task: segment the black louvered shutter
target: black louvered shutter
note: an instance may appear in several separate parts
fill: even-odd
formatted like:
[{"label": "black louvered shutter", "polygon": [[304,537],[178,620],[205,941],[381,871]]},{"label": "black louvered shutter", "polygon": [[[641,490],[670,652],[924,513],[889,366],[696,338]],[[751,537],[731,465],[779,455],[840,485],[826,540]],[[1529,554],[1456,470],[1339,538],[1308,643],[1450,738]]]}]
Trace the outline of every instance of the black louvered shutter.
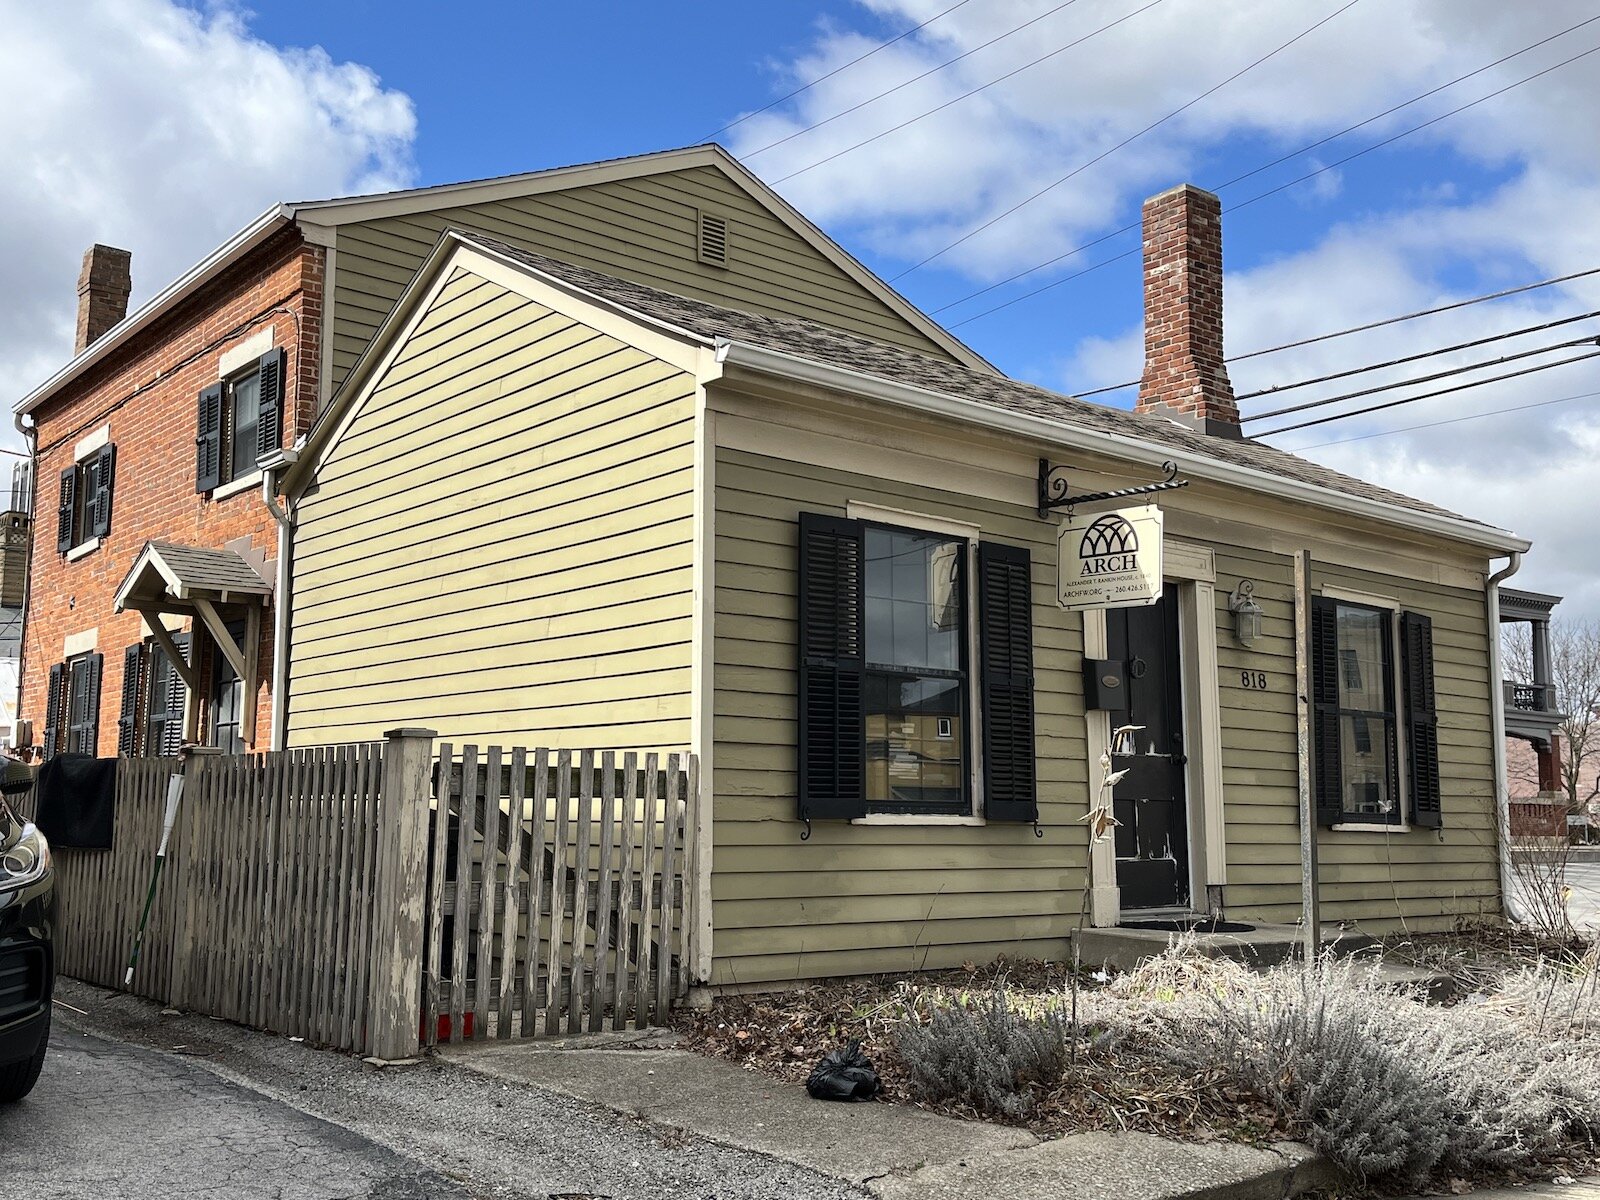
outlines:
[{"label": "black louvered shutter", "polygon": [[120,712],[118,722],[118,756],[131,756],[138,754],[139,704],[143,688],[145,657],[143,644],[134,644],[125,649]]},{"label": "black louvered shutter", "polygon": [[[173,667],[168,673],[166,704],[166,718],[160,734],[160,744],[156,747],[147,747],[147,753],[154,752],[164,757],[175,757],[179,752],[183,743],[185,728],[185,711],[187,696],[187,687],[177,668]],[[193,657],[190,652],[191,637],[188,633],[176,632],[171,635],[175,645],[187,664]]]},{"label": "black louvered shutter", "polygon": [[1440,828],[1442,823],[1442,791],[1439,760],[1433,647],[1431,618],[1424,614],[1407,612],[1401,616],[1403,676],[1411,806],[1414,822],[1421,827]]},{"label": "black louvered shutter", "polygon": [[75,515],[77,484],[77,470],[75,466],[61,472],[58,506],[58,553],[65,553],[73,547],[75,540]]},{"label": "black louvered shutter", "polygon": [[1036,822],[1038,815],[1036,787],[1032,647],[1032,598],[1030,556],[1026,549],[986,542],[979,545],[979,609],[985,817],[992,821]]},{"label": "black louvered shutter", "polygon": [[89,514],[91,525],[90,534],[94,537],[105,537],[109,532],[111,516],[116,452],[115,444],[108,444],[100,449],[90,469],[94,472],[96,482],[93,513]]},{"label": "black louvered shutter", "polygon": [[1331,825],[1340,822],[1344,811],[1343,796],[1339,703],[1337,602],[1327,598],[1313,597],[1311,601],[1311,633],[1310,658],[1312,679],[1313,785],[1319,825]]},{"label": "black louvered shutter", "polygon": [[864,537],[861,523],[818,514],[801,514],[799,525],[799,696],[798,815],[802,820],[845,819],[865,816],[865,725],[863,711],[863,682],[865,663],[864,596]]},{"label": "black louvered shutter", "polygon": [[85,717],[81,752],[94,757],[98,749],[98,731],[103,670],[103,654],[94,653],[88,656],[86,674],[87,695],[84,707]]},{"label": "black louvered shutter", "polygon": [[219,486],[221,481],[221,444],[223,397],[224,387],[219,381],[203,389],[198,398],[196,447],[196,492],[207,493]]},{"label": "black louvered shutter", "polygon": [[259,365],[260,380],[256,454],[257,459],[282,446],[282,420],[285,389],[285,351],[281,348],[274,348],[261,357]]},{"label": "black louvered shutter", "polygon": [[58,663],[51,666],[48,677],[46,704],[46,713],[42,747],[44,758],[53,757],[59,750],[62,728],[66,665]]}]

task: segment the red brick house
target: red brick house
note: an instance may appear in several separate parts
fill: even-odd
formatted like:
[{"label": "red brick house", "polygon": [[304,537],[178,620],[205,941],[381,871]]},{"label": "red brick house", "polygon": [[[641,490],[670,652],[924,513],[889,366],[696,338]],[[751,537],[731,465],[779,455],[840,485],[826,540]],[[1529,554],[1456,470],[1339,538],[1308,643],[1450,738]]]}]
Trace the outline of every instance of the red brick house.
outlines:
[{"label": "red brick house", "polygon": [[97,245],[84,256],[74,359],[15,405],[16,421],[36,452],[36,516],[22,657],[21,710],[43,752],[171,753],[182,740],[257,750],[281,744],[288,668],[274,643],[285,635],[289,570],[274,480],[445,228],[485,232],[524,248],[689,296],[774,316],[801,316],[987,371],[988,364],[883,283],[718,147],[704,146],[468,183],[272,207],[129,316],[130,253]]}]

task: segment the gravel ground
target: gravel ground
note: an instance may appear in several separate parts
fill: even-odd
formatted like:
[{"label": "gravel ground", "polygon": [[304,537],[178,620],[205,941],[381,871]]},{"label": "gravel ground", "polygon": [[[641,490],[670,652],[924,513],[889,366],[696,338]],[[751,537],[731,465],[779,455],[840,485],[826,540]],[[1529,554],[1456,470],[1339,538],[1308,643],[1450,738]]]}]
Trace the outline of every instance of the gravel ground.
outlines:
[{"label": "gravel ground", "polygon": [[64,980],[56,996],[89,1014],[86,1018],[57,1007],[56,1022],[96,1037],[172,1051],[212,1073],[393,1150],[421,1167],[461,1182],[467,1195],[484,1198],[605,1197],[618,1200],[676,1197],[734,1200],[863,1197],[847,1184],[779,1162],[589,1106],[538,1088],[497,1081],[435,1061],[376,1070],[355,1059],[202,1017],[163,1017],[150,1002]]}]

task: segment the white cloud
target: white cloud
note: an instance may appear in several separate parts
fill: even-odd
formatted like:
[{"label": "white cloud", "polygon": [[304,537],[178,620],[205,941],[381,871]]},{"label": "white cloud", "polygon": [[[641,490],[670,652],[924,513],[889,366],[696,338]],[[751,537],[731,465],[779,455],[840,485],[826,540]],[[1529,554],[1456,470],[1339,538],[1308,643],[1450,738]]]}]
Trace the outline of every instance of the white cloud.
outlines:
[{"label": "white cloud", "polygon": [[[70,357],[80,256],[96,240],[132,250],[135,307],[272,202],[407,185],[412,180],[413,108],[406,95],[387,89],[364,65],[334,63],[322,49],[281,49],[252,37],[239,10],[223,4],[199,13],[166,0],[95,0],[67,5],[0,0],[0,114],[0,213],[0,255],[7,285],[0,293],[0,398],[12,403]],[[7,421],[5,445],[19,444]]]},{"label": "white cloud", "polygon": [[[886,254],[914,263],[1192,98],[1339,6],[1335,0],[1309,7],[1254,0],[1207,5],[1170,0],[1067,53],[811,171],[806,166],[978,86],[1139,6],[1139,0],[1081,0],[1033,27],[858,112],[752,158],[751,165],[782,188],[796,203]],[[1600,55],[1549,74],[1412,135],[1361,164],[1364,178],[1388,174],[1381,192],[1351,193],[1351,167],[1331,171],[1290,194],[1303,206],[1291,230],[1315,212],[1327,222],[1314,236],[1284,232],[1272,258],[1245,270],[1229,265],[1227,299],[1230,353],[1273,345],[1600,263],[1600,141],[1593,136],[1600,98]],[[984,285],[1128,223],[1142,197],[1186,178],[1206,184],[1354,124],[1593,15],[1583,0],[1509,6],[1496,0],[1424,0],[1400,7],[1367,0],[1229,86],[954,249],[939,261]],[[1536,539],[1519,583],[1567,593],[1567,610],[1600,616],[1600,465],[1600,403],[1589,400],[1306,450],[1308,456]],[[1600,281],[1589,280],[1233,365],[1235,387],[1243,393],[1600,307]],[[1048,7],[1039,0],[1002,0],[962,8],[884,53],[736,129],[735,152],[749,153],[995,36]],[[1600,26],[1587,27],[1363,128],[1362,132],[1222,194],[1228,205],[1589,49]],[[1600,389],[1600,367],[1584,363],[1276,439],[1287,447],[1342,439]],[[1086,337],[1040,381],[1074,392],[1137,377],[1143,344],[1133,311],[1124,331]],[[1254,412],[1563,340],[1599,327],[1595,322],[1244,404]],[[823,30],[778,86],[791,87],[860,54],[864,44],[837,28]],[[947,6],[943,0],[863,0],[887,27],[915,24]],[[1272,244],[1275,199],[1224,220],[1227,232],[1250,223],[1256,244]],[[1030,280],[1032,287],[1087,264],[1080,255]],[[1011,294],[1000,291],[944,316],[956,321]],[[983,324],[962,328],[982,346]]]}]

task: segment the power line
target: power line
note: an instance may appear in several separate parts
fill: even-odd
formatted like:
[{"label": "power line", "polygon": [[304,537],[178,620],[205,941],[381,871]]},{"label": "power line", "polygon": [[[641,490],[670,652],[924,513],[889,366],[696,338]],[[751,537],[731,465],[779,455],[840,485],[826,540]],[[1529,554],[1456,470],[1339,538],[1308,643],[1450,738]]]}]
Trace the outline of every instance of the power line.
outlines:
[{"label": "power line", "polygon": [[706,142],[756,116],[788,101],[817,85],[864,61],[868,58],[916,33],[965,5],[971,0],[958,0],[958,2],[925,20],[919,24],[875,46],[853,59],[813,79],[785,95],[741,116],[697,140],[701,142]]},{"label": "power line", "polygon": [[1341,7],[1187,102],[1024,198],[1009,208],[986,221],[891,278],[892,283],[917,270],[987,229],[1004,220],[1018,211],[1131,143],[1181,114],[1309,35],[1355,5],[1360,0],[1348,0]]},{"label": "power line", "polygon": [[1079,38],[928,110],[777,179],[773,184],[780,184],[901,130],[1067,51],[1161,4],[1165,0],[1149,0],[1142,7],[1114,20]]},{"label": "power line", "polygon": [[947,326],[948,329],[956,329],[993,314],[1060,284],[1066,283],[1102,268],[1141,253],[1141,247],[1134,248],[1095,263],[1088,267],[1053,282],[1035,291],[1026,293]]},{"label": "power line", "polygon": [[[1540,324],[1491,335],[1377,363],[1370,364],[1291,383],[1279,385],[1235,396],[1237,401],[1243,401],[1349,377],[1355,375],[1397,366],[1457,351],[1544,331],[1600,316],[1600,309]],[[1251,420],[1274,414],[1264,414],[1243,418]]]},{"label": "power line", "polygon": [[1298,453],[1307,450],[1362,441],[1404,433],[1435,428],[1498,415],[1502,415],[1557,405],[1600,396],[1600,391],[1592,391],[1548,400],[1491,410],[1443,420],[1365,434],[1292,448],[1287,452]]},{"label": "power line", "polygon": [[1320,425],[1376,412],[1426,399],[1454,393],[1571,364],[1600,356],[1600,349],[1587,353],[1468,383],[1370,406],[1344,413],[1330,415],[1252,435],[1256,438],[1265,438],[1291,431]]},{"label": "power line", "polygon": [[1291,414],[1418,384],[1427,383],[1560,350],[1584,346],[1600,345],[1600,338],[1589,336],[1448,369],[1422,376],[1382,384],[1355,391],[1256,414],[1242,419],[1247,422],[1262,420]]},{"label": "power line", "polygon": [[[1600,19],[1598,15],[1580,22],[1416,96],[1359,122],[1234,177],[1210,189],[1220,192],[1260,173],[1318,148],[1504,63],[1521,56]],[[1072,248],[1047,260],[930,310],[935,315],[1010,284],[1102,243],[1140,228],[1140,221],[1134,221],[1106,234]],[[1500,93],[1496,92],[1434,119],[1441,120]],[[1018,298],[1024,300],[1067,280],[1059,280]],[[1276,192],[1266,192],[1235,207],[1243,207]],[[1323,168],[1284,186],[1292,186],[1328,168]],[[1427,126],[1421,125],[1398,136],[1402,137]],[[1535,75],[1510,86],[1514,87],[1533,79]],[[1389,142],[1380,142],[1368,150],[1380,148]],[[1346,159],[1331,166],[1341,165]],[[1556,67],[1567,65],[1559,62]]]},{"label": "power line", "polygon": [[1076,0],[1064,0],[1055,6],[1017,26],[886,90],[872,96],[817,122],[803,127],[743,155],[740,161],[745,161],[854,112],[926,78],[1041,21],[1076,2]]}]

